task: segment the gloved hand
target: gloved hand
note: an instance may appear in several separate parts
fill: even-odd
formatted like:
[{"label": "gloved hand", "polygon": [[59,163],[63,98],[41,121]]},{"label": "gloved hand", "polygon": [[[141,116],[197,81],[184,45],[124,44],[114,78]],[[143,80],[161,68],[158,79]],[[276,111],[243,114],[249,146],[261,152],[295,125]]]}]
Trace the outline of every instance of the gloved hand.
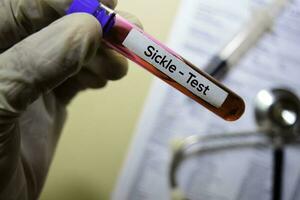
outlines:
[{"label": "gloved hand", "polygon": [[[0,0],[0,49],[1,53],[0,58],[0,200],[29,199],[27,200],[37,199],[44,183],[57,141],[60,135],[66,114],[65,106],[78,92],[87,88],[99,88],[104,86],[108,80],[117,80],[127,73],[127,63],[124,58],[105,48],[101,44],[101,27],[97,20],[92,16],[85,14],[75,14],[62,17],[72,0]],[[115,0],[104,0],[101,2],[113,8],[116,4]]]}]

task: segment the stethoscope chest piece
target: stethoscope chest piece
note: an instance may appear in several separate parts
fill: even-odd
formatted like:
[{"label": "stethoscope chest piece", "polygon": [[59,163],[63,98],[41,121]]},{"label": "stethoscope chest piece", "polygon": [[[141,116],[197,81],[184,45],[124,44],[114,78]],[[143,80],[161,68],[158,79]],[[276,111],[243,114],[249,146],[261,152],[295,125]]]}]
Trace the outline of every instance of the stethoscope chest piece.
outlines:
[{"label": "stethoscope chest piece", "polygon": [[[258,128],[253,131],[245,131],[220,134],[211,134],[202,136],[198,135],[195,135],[175,141],[173,147],[173,157],[170,166],[169,179],[172,195],[172,199],[176,199],[185,200],[183,191],[181,191],[178,185],[176,177],[176,173],[180,165],[188,158],[195,155],[200,156],[210,152],[215,152],[227,150],[249,148],[264,147],[273,148],[274,158],[274,181],[273,191],[275,191],[273,195],[275,197],[281,196],[281,180],[283,168],[284,149],[284,145],[291,144],[299,142],[300,134],[299,135],[300,113],[300,100],[294,93],[286,89],[274,89],[270,90],[262,90],[256,96],[254,104],[255,118]],[[256,141],[247,140],[246,138],[253,136],[267,136],[268,140]],[[214,145],[209,145],[212,141],[224,141]],[[236,138],[238,140],[234,142]]]},{"label": "stethoscope chest piece", "polygon": [[270,90],[263,90],[259,92],[255,100],[255,116],[257,124],[262,128],[269,131],[268,133],[273,137],[279,137],[286,141],[294,140],[295,138],[299,136],[300,108],[300,101],[298,97],[292,92],[286,89],[274,89]]}]

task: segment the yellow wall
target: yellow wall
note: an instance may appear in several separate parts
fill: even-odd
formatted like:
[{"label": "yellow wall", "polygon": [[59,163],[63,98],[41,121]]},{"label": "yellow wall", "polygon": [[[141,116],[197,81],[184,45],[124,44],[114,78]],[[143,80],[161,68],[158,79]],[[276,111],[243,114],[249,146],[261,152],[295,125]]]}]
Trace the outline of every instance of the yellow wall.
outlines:
[{"label": "yellow wall", "polygon": [[[123,80],[110,83],[105,89],[98,91],[89,91],[82,94],[73,102],[69,108],[69,116],[52,165],[44,190],[41,196],[41,200],[90,200],[109,199],[127,151],[138,118],[142,109],[152,79],[152,75],[131,62],[129,73]],[[118,9],[129,11],[139,17],[143,23],[145,30],[153,35],[161,41],[166,41],[171,27],[173,18],[176,12],[180,0],[119,0]]]}]

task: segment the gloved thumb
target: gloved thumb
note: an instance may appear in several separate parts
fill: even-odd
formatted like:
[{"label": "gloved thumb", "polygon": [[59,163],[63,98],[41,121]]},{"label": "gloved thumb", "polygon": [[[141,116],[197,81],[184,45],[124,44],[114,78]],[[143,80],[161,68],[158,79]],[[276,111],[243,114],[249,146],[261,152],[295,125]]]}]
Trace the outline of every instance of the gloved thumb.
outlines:
[{"label": "gloved thumb", "polygon": [[66,16],[51,24],[47,27],[36,33],[28,37],[0,55],[0,109],[8,110],[14,112],[19,112],[23,110],[43,93],[46,93],[80,70],[81,66],[89,61],[95,53],[98,47],[101,35],[101,26],[94,17],[86,14],[75,14]]}]

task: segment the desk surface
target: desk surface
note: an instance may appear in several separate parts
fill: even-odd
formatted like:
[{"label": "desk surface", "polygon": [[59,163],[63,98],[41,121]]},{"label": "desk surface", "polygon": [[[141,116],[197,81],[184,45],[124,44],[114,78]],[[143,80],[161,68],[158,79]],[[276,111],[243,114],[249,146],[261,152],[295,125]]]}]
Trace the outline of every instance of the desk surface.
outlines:
[{"label": "desk surface", "polygon": [[[129,74],[123,80],[109,83],[106,88],[98,91],[88,91],[81,94],[74,100],[69,108],[69,116],[52,165],[50,171],[48,179],[40,200],[76,200],[89,199],[87,200],[109,199],[124,159],[133,134],[135,126],[142,109],[153,76],[141,68],[130,62]],[[128,11],[138,16],[143,23],[146,31],[162,41],[166,41],[175,15],[179,4],[179,0],[154,0],[150,1],[144,0],[129,0],[123,1],[119,1],[118,9]]]}]

